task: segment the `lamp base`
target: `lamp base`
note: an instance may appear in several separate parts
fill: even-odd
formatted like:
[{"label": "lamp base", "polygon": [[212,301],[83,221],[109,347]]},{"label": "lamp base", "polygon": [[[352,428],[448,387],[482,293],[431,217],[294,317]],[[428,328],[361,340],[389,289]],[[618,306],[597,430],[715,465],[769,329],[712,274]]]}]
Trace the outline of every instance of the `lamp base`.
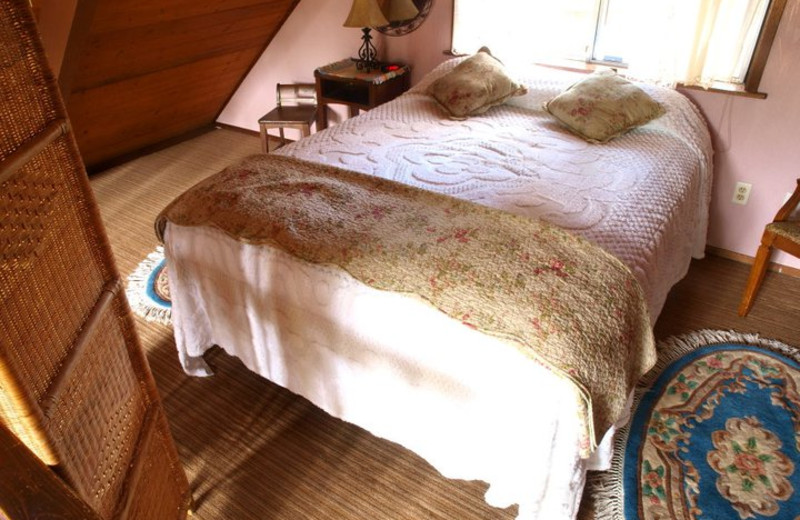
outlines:
[{"label": "lamp base", "polygon": [[379,69],[381,65],[377,60],[377,50],[372,42],[372,38],[370,32],[372,28],[366,27],[362,28],[363,33],[362,38],[363,42],[359,50],[359,56],[357,60],[355,60],[357,69],[367,72],[374,70]]}]

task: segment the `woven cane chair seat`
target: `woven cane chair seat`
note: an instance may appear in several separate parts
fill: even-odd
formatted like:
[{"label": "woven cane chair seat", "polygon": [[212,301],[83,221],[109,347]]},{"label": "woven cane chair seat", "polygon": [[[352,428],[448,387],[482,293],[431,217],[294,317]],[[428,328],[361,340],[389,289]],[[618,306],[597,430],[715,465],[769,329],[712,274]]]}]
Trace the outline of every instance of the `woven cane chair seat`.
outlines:
[{"label": "woven cane chair seat", "polygon": [[767,225],[766,229],[789,240],[795,241],[800,245],[800,221],[787,221],[783,222],[774,222]]}]

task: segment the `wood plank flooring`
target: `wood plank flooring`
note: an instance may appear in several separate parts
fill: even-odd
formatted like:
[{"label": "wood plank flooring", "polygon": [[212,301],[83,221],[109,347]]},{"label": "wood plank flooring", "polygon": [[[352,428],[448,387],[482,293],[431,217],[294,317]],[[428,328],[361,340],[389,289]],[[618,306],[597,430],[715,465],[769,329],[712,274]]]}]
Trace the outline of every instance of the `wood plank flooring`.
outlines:
[{"label": "wood plank flooring", "polygon": [[[516,506],[503,511],[484,504],[485,484],[444,479],[421,458],[397,445],[375,437],[354,426],[332,418],[303,399],[249,372],[235,359],[216,351],[209,356],[217,375],[207,378],[187,378],[179,368],[171,328],[137,319],[137,323],[196,502],[196,519],[401,519],[482,520],[515,518]],[[158,245],[153,230],[153,220],[161,209],[185,189],[232,162],[260,150],[259,138],[221,129],[93,176],[92,183],[123,279]],[[692,263],[688,276],[673,289],[655,329],[658,338],[705,328],[753,332],[800,347],[800,279],[770,272],[749,318],[737,318],[736,310],[749,266],[712,256]]]},{"label": "wood plank flooring", "polygon": [[800,347],[800,279],[776,272],[768,272],[766,278],[752,309],[747,317],[741,319],[737,314],[738,305],[751,266],[709,254],[705,259],[693,261],[688,275],[673,288],[655,328],[656,338],[662,338],[699,329],[735,330],[739,332],[757,333],[764,337],[778,340],[791,345]]}]

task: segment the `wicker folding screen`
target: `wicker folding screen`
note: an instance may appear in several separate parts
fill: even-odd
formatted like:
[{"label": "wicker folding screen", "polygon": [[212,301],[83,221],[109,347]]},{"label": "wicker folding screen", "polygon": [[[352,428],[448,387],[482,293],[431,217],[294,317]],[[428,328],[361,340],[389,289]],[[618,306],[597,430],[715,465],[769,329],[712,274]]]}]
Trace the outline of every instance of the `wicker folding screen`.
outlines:
[{"label": "wicker folding screen", "polygon": [[52,466],[101,518],[174,519],[186,517],[190,499],[188,484],[164,418],[158,394],[133,326],[132,318],[79,154],[53,77],[47,66],[27,0],[3,0],[0,18],[0,419],[45,463]]},{"label": "wicker folding screen", "polygon": [[48,518],[92,520],[99,520],[98,516],[70,489],[17,438],[0,423],[0,499],[0,517],[13,519],[40,518],[41,511],[48,511]]}]

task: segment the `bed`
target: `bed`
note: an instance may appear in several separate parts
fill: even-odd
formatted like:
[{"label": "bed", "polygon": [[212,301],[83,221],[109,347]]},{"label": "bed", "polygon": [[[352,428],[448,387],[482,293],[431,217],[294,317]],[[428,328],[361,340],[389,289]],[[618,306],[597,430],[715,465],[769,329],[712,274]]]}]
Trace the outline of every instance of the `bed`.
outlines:
[{"label": "bed", "polygon": [[[519,518],[575,518],[587,469],[605,469],[609,464],[614,428],[625,421],[625,413],[616,414],[613,425],[594,433],[597,442],[587,446],[583,423],[576,413],[576,384],[546,362],[534,362],[508,339],[443,312],[429,301],[401,291],[383,290],[332,264],[306,261],[280,248],[234,237],[214,225],[187,225],[160,216],[157,226],[168,259],[176,342],[184,371],[195,376],[211,374],[201,355],[215,344],[241,359],[248,368],[306,398],[328,412],[415,451],[448,478],[479,479],[489,483],[486,501],[500,508],[519,503]],[[449,119],[425,92],[428,85],[460,62],[457,58],[439,66],[406,94],[369,112],[280,149],[281,156],[344,169],[468,201],[514,215],[536,218],[565,230],[612,255],[626,266],[640,287],[648,330],[661,310],[670,287],[685,275],[691,258],[703,256],[711,180],[711,147],[707,128],[697,109],[676,91],[650,86],[641,87],[666,108],[666,115],[603,145],[587,143],[563,129],[540,105],[582,77],[565,71],[535,67],[522,75],[529,93],[462,122]]]}]

